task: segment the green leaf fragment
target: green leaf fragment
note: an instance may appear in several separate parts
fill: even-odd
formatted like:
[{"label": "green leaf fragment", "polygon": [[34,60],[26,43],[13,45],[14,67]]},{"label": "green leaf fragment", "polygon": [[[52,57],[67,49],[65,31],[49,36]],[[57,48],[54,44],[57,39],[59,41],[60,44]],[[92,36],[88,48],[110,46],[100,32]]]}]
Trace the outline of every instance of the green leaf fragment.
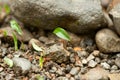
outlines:
[{"label": "green leaf fragment", "polygon": [[68,33],[62,28],[59,27],[57,28],[52,32],[55,34],[59,37],[68,41],[70,41],[70,37]]},{"label": "green leaf fragment", "polygon": [[4,6],[5,10],[8,15],[10,12],[10,8],[7,4],[5,5]]},{"label": "green leaf fragment", "polygon": [[7,35],[7,31],[4,31],[3,34],[5,38]]},{"label": "green leaf fragment", "polygon": [[43,67],[44,60],[42,56],[41,56],[39,60],[39,64],[40,68],[44,68]]},{"label": "green leaf fragment", "polygon": [[4,62],[8,65],[10,66],[8,67],[13,67],[13,61],[9,58],[5,57],[4,60]]},{"label": "green leaf fragment", "polygon": [[15,20],[11,20],[10,23],[10,24],[12,28],[13,29],[20,35],[22,35],[22,31],[19,25]]},{"label": "green leaf fragment", "polygon": [[39,75],[37,75],[36,78],[38,80],[44,80],[44,77],[43,77]]},{"label": "green leaf fragment", "polygon": [[18,43],[16,35],[13,33],[13,37],[15,50],[18,50]]},{"label": "green leaf fragment", "polygon": [[43,51],[40,47],[35,44],[35,42],[32,42],[32,44],[33,48],[37,51]]}]

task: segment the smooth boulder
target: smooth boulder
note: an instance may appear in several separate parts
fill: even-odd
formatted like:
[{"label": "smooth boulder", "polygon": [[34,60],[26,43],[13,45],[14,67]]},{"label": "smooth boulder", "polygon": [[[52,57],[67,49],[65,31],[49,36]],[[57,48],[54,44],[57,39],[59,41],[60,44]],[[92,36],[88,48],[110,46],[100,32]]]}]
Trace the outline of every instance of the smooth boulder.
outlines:
[{"label": "smooth boulder", "polygon": [[100,0],[11,0],[11,7],[12,11],[17,18],[21,21],[25,23],[26,25],[39,27],[41,29],[53,30],[55,28],[59,26],[64,28],[75,33],[87,33],[91,31],[91,32],[101,27],[103,27],[104,24],[105,26],[105,22],[104,17],[102,12],[102,8],[100,4]]},{"label": "smooth boulder", "polygon": [[110,16],[111,14],[113,18],[114,27],[117,33],[120,35],[120,3],[118,4],[116,4],[110,12]]},{"label": "smooth boulder", "polygon": [[103,29],[97,32],[96,37],[95,36],[97,46],[101,52],[106,53],[113,53],[120,52],[120,39],[116,33],[109,29],[105,28],[106,29]]}]

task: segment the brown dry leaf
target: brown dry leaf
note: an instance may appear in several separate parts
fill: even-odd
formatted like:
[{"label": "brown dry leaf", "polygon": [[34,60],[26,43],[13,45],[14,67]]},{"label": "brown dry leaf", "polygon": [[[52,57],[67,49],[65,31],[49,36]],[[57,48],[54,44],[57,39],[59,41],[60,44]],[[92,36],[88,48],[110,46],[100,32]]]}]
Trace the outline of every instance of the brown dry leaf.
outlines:
[{"label": "brown dry leaf", "polygon": [[109,74],[108,76],[110,80],[120,80],[120,73],[116,74],[118,73],[113,73],[115,74]]}]

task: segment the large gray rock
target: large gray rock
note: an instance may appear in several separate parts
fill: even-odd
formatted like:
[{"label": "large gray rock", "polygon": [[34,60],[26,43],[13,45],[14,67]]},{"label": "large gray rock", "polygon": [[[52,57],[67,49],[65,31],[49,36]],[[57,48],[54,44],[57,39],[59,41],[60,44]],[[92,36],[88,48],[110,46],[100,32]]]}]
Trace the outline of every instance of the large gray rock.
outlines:
[{"label": "large gray rock", "polygon": [[120,36],[120,3],[116,5],[115,5],[111,11],[110,12],[110,13],[113,17],[113,21],[115,29]]},{"label": "large gray rock", "polygon": [[11,7],[14,14],[17,18],[23,22],[28,25],[36,26],[40,28],[47,29],[51,30],[58,26],[61,27],[65,28],[73,32],[78,33],[84,33],[88,32],[93,31],[96,29],[100,28],[101,26],[105,24],[103,15],[102,10],[102,8],[100,4],[100,0],[11,0]]},{"label": "large gray rock", "polygon": [[103,29],[99,31],[98,31],[95,38],[96,39],[96,43],[98,47],[101,52],[107,53],[120,52],[120,38],[118,37],[116,33],[109,29]]}]

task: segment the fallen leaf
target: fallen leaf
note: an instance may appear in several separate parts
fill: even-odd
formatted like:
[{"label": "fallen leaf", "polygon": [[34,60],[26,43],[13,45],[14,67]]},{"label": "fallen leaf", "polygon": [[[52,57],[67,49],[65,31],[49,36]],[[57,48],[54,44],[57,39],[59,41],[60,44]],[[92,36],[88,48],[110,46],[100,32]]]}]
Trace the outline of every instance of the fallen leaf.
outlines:
[{"label": "fallen leaf", "polygon": [[33,45],[31,46],[35,49],[33,50],[39,51],[37,52],[43,51],[41,47],[40,46],[40,42],[39,41],[35,39],[31,39],[29,43],[29,46]]},{"label": "fallen leaf", "polygon": [[4,60],[4,62],[8,65],[10,66],[8,67],[13,67],[13,61],[9,58],[5,57]]}]

